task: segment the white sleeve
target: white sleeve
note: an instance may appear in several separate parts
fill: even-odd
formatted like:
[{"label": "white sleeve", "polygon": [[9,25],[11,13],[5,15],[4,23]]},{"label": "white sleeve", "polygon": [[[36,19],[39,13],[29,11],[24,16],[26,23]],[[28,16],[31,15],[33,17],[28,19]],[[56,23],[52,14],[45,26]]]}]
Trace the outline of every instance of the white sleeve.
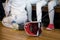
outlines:
[{"label": "white sleeve", "polygon": [[9,0],[6,0],[5,6],[4,10],[5,8],[5,12],[6,16],[10,14],[9,13],[11,8],[11,2],[13,1]]}]

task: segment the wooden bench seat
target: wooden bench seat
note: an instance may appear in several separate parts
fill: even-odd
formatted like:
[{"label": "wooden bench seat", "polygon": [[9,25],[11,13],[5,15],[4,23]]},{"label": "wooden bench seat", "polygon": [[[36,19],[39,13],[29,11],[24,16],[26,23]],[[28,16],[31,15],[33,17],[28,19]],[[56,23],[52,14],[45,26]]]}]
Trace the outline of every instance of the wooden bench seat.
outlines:
[{"label": "wooden bench seat", "polygon": [[[60,6],[58,4],[55,8],[55,12],[58,13],[60,13]],[[42,11],[47,12],[48,12],[48,6],[44,6],[43,8],[42,6]],[[35,10],[36,10],[36,6],[32,6],[32,9]]]}]

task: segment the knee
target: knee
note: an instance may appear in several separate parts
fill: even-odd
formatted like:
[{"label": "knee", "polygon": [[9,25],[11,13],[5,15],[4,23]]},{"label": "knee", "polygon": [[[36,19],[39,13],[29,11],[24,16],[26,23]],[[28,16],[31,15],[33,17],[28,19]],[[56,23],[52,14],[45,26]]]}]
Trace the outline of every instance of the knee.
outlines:
[{"label": "knee", "polygon": [[56,7],[56,2],[54,1],[50,1],[48,4],[48,6],[54,7],[55,5]]},{"label": "knee", "polygon": [[42,3],[38,2],[36,5],[36,7],[42,7]]},{"label": "knee", "polygon": [[38,1],[36,5],[39,7],[42,7],[46,5],[48,3],[45,1],[40,1],[39,3]]}]

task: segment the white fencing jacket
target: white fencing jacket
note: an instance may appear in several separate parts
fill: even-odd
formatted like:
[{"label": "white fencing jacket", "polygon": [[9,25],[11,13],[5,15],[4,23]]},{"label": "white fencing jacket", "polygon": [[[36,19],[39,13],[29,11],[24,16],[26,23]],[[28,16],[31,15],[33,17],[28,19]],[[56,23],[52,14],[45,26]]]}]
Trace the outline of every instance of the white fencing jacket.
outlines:
[{"label": "white fencing jacket", "polygon": [[[10,14],[13,20],[20,24],[21,23],[26,21],[27,19],[27,13],[25,9],[26,5],[26,0],[9,0],[7,4],[6,5],[5,10],[7,13],[5,14],[9,14],[9,10],[10,11],[12,12]],[[9,17],[9,16],[8,15],[8,17]],[[6,19],[5,18],[5,20],[6,20]]]}]

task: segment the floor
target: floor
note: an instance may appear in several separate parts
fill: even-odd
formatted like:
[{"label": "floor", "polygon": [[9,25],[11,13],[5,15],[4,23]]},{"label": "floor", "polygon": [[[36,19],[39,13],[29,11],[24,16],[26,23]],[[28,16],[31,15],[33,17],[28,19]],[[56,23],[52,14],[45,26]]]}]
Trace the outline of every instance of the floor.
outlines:
[{"label": "floor", "polygon": [[0,40],[60,40],[60,29],[56,29],[52,31],[48,31],[44,29],[42,31],[41,35],[38,37],[32,37],[27,35],[24,30],[20,30],[20,31],[8,28],[4,27],[0,22]]}]

